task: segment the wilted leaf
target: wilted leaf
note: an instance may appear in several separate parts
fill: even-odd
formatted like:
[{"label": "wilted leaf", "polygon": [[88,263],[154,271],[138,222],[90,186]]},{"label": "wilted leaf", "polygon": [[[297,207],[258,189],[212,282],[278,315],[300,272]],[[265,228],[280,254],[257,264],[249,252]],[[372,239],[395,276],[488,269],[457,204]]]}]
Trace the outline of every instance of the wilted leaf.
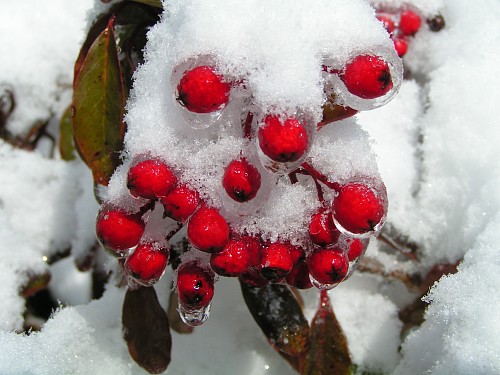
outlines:
[{"label": "wilted leaf", "polygon": [[297,301],[292,293],[286,285],[272,284],[260,288],[252,287],[243,282],[240,282],[244,299],[254,319],[270,342],[276,349],[286,354],[285,358],[290,357],[298,357],[308,349],[309,345],[309,325]]},{"label": "wilted leaf", "polygon": [[106,28],[93,43],[89,50],[74,84],[73,105],[73,128],[75,143],[80,154],[93,173],[95,182],[106,185],[115,169],[119,164],[119,152],[122,148],[125,127],[122,121],[125,101],[123,85],[116,44],[113,29],[113,19],[111,19]]},{"label": "wilted leaf", "polygon": [[76,158],[75,151],[73,135],[71,107],[71,105],[65,111],[62,116],[60,121],[59,132],[59,149],[62,159],[68,161]]},{"label": "wilted leaf", "polygon": [[320,305],[313,319],[311,327],[311,346],[303,364],[301,375],[344,375],[351,374],[352,363],[349,354],[347,341],[333,311],[327,293],[323,290],[321,293],[321,300]]},{"label": "wilted leaf", "polygon": [[171,338],[168,318],[166,313],[161,306],[158,301],[156,293],[153,287],[142,287],[135,290],[128,290],[126,294],[123,306],[122,319],[124,338],[128,345],[129,352],[131,356],[138,364],[149,372],[155,374],[164,372],[169,365],[171,358]]}]

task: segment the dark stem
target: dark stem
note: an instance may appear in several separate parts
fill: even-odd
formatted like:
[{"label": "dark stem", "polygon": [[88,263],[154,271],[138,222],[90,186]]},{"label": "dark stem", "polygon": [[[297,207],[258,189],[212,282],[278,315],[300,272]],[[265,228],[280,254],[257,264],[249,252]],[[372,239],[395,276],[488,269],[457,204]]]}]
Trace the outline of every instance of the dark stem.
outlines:
[{"label": "dark stem", "polygon": [[402,246],[396,241],[382,232],[381,232],[375,237],[394,250],[408,258],[415,261],[419,259],[418,258],[415,253],[414,253],[410,250]]},{"label": "dark stem", "polygon": [[182,222],[178,222],[176,228],[172,229],[167,235],[166,238],[167,242],[169,240],[183,228],[183,224]]},{"label": "dark stem", "polygon": [[249,111],[247,114],[246,118],[243,125],[243,134],[244,138],[249,139],[253,138],[252,137],[252,127],[253,116],[254,116],[252,112]]},{"label": "dark stem", "polygon": [[331,189],[332,189],[338,192],[340,190],[340,186],[337,182],[333,182],[329,181],[327,177],[319,172],[307,162],[302,163],[301,168],[297,170],[297,173],[307,174],[311,176],[315,181],[318,181],[322,183]]}]

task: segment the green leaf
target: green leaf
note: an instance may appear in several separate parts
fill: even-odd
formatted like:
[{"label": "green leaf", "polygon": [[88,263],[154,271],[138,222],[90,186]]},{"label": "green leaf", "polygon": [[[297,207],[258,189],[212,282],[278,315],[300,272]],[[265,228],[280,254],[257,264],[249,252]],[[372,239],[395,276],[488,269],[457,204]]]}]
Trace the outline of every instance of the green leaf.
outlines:
[{"label": "green leaf", "polygon": [[294,363],[308,348],[310,343],[309,339],[310,335],[309,325],[297,301],[287,286],[278,284],[272,284],[259,288],[250,286],[240,281],[243,297],[254,319],[270,342],[274,348],[285,354],[284,356],[294,367]]},{"label": "green leaf", "polygon": [[74,84],[74,88],[72,108],[73,116],[73,131],[76,146],[82,158],[92,171],[95,182],[104,185],[108,184],[109,179],[120,162],[119,154],[123,146],[123,140],[125,129],[123,118],[125,100],[123,84],[117,49],[113,29],[114,18],[110,18],[108,25],[90,47]]},{"label": "green leaf", "polygon": [[162,5],[161,0],[131,0],[133,1],[144,4],[154,7],[158,8],[162,8]]},{"label": "green leaf", "polygon": [[303,362],[301,371],[301,375],[328,375],[332,374],[339,375],[348,375],[352,373],[352,365],[349,353],[347,341],[344,335],[339,323],[336,318],[329,300],[326,289],[321,292],[321,298],[320,305],[313,319],[311,326],[311,346],[309,351]]},{"label": "green leaf", "polygon": [[122,321],[124,338],[128,345],[129,352],[134,361],[149,372],[155,374],[164,372],[167,368],[171,359],[171,348],[172,344],[168,318],[166,313],[159,303],[156,293],[153,287],[140,287],[139,289],[133,290],[127,290],[123,304]]},{"label": "green leaf", "polygon": [[74,142],[73,135],[72,120],[71,105],[65,111],[62,116],[60,121],[59,132],[59,149],[62,159],[68,161],[76,159]]}]

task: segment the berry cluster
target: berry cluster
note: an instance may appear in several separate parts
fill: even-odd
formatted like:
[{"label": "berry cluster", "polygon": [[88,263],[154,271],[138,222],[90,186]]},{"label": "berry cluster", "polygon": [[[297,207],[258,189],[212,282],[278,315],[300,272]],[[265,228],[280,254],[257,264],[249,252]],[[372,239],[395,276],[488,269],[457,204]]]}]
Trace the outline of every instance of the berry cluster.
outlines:
[{"label": "berry cluster", "polygon": [[[399,57],[403,57],[407,53],[410,42],[417,32],[421,29],[423,17],[415,7],[405,6],[401,8],[385,7],[381,7],[376,10],[377,15],[377,19],[381,22],[393,41],[394,45]],[[444,26],[444,21],[443,17],[439,15],[427,21],[430,30],[436,32],[441,30]]]},{"label": "berry cluster", "polygon": [[394,43],[395,48],[399,56],[402,57],[407,53],[409,42],[419,30],[422,23],[422,19],[418,12],[412,9],[408,8],[405,9],[392,11],[388,9],[381,10],[377,10],[377,18],[382,22],[385,29],[386,29]]},{"label": "berry cluster", "polygon": [[[172,73],[173,98],[177,110],[194,131],[209,127],[221,119],[228,107],[238,108],[240,120],[238,125],[240,140],[238,153],[230,160],[225,160],[222,174],[196,177],[196,181],[187,177],[184,169],[170,159],[168,153],[136,155],[126,168],[126,188],[133,206],[110,200],[103,203],[97,217],[96,234],[103,247],[119,259],[130,286],[137,284],[150,286],[161,278],[169,262],[176,268],[175,286],[178,294],[179,311],[183,320],[190,325],[199,325],[208,318],[216,276],[235,277],[252,286],[261,287],[269,283],[284,283],[300,289],[312,288],[331,289],[350,276],[367,247],[369,240],[383,225],[387,209],[386,189],[378,175],[355,173],[344,179],[335,179],[310,156],[316,135],[329,123],[344,119],[362,110],[383,105],[395,94],[401,81],[400,63],[394,51],[375,53],[366,51],[352,56],[342,67],[329,58],[317,69],[323,73],[325,94],[322,122],[316,116],[298,108],[292,111],[275,108],[259,108],[252,100],[252,95],[244,77],[233,77],[222,72],[214,57],[192,59],[177,66]],[[280,184],[309,186],[315,201],[303,219],[306,224],[303,232],[293,236],[279,233],[273,236],[250,230],[241,222],[263,214],[270,191]],[[190,246],[174,258],[169,242],[183,227]],[[215,179],[217,183],[217,197],[210,196],[204,188],[204,180]]]}]

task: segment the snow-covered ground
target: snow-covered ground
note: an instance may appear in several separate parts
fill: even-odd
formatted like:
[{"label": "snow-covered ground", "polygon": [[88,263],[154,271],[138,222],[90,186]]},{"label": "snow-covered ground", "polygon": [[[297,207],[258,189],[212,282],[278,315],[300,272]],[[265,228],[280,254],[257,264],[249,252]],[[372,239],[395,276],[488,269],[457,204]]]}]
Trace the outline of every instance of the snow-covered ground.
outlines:
[{"label": "snow-covered ground", "polygon": [[[456,274],[442,278],[425,298],[430,304],[423,324],[401,342],[398,310],[414,298],[400,283],[360,272],[330,292],[334,309],[347,337],[353,361],[365,370],[399,374],[500,374],[500,293],[500,262],[497,254],[500,250],[500,130],[496,114],[500,91],[500,26],[500,4],[494,0],[485,0],[472,4],[465,0],[411,1],[425,12],[439,11],[446,19],[446,28],[437,34],[424,29],[417,34],[404,61],[414,78],[404,81],[396,98],[377,110],[361,112],[355,119],[373,139],[373,149],[378,156],[378,169],[387,187],[390,205],[387,223],[420,247],[423,272],[436,263],[452,263],[464,258]],[[50,374],[69,373],[92,374],[139,374],[146,373],[131,360],[121,332],[121,307],[125,291],[110,284],[101,300],[89,301],[89,275],[77,271],[72,258],[52,265],[51,293],[66,306],[57,311],[40,332],[22,336],[11,331],[22,330],[24,303],[18,292],[33,272],[40,273],[50,269],[43,258],[71,247],[75,257],[94,242],[94,217],[98,207],[94,199],[91,174],[80,162],[47,158],[46,146],[35,152],[20,151],[0,140],[0,298],[3,302],[0,319],[0,374]],[[35,121],[54,117],[48,128],[53,130],[71,98],[72,69],[86,28],[86,11],[94,5],[92,0],[70,3],[60,0],[40,2],[34,0],[18,2],[0,1],[0,88],[13,88],[17,105],[7,125],[9,132],[22,136]],[[210,319],[190,335],[173,334],[172,360],[168,374],[234,374],[281,374],[295,373],[266,342],[243,303],[237,281],[221,278],[217,283]],[[291,94],[280,105],[300,99],[305,107],[316,103],[315,86],[306,87],[312,95],[299,99],[292,94],[312,77],[305,73],[287,86]],[[229,29],[246,26],[231,22],[232,11],[245,16],[245,8],[231,10],[226,6],[219,16],[228,20],[220,30],[212,30],[214,38],[232,38]],[[366,255],[380,260],[388,270],[399,267],[374,239]],[[166,305],[172,274],[168,273],[156,287],[161,304]],[[254,80],[263,104],[273,95],[273,81],[260,84],[258,75]],[[311,319],[318,302],[316,290],[305,291],[306,315]],[[190,27],[179,30],[204,32],[209,25],[193,11]],[[266,74],[273,77],[273,69],[282,69],[282,51],[268,50],[262,56],[278,58]],[[141,143],[134,143],[136,128],[127,137],[130,154],[141,152]],[[195,43],[196,33],[177,37],[194,38],[185,55],[202,48]],[[362,1],[336,1],[341,5],[346,3],[360,11],[366,9]],[[248,31],[246,44],[250,49],[259,44]],[[309,65],[308,59],[295,61],[294,70]],[[141,104],[139,98],[129,119],[133,123]],[[269,2],[272,10],[279,13],[282,1]],[[238,57],[229,40],[225,53]],[[306,1],[298,1],[303,12],[312,10]],[[255,61],[240,60],[244,67],[260,62],[255,54]],[[213,7],[231,2],[214,0]],[[399,0],[376,2],[400,4]]]}]

